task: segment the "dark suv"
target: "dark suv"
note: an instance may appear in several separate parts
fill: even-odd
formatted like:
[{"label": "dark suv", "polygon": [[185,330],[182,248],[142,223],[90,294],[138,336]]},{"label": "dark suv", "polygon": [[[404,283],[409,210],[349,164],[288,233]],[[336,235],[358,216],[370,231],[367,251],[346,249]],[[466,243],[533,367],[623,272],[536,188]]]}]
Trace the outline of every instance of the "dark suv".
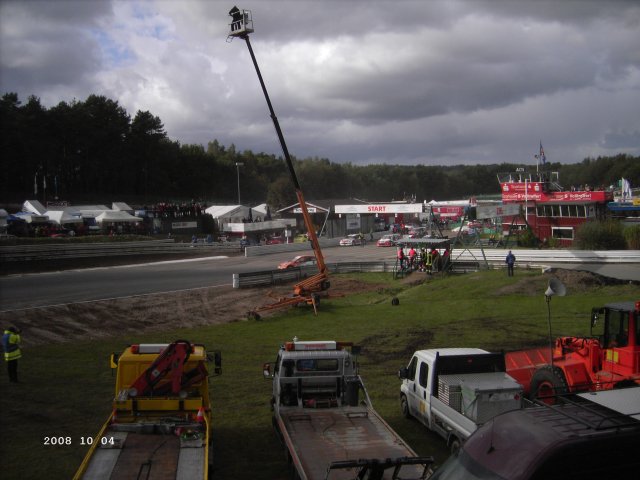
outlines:
[{"label": "dark suv", "polygon": [[640,477],[640,456],[637,449],[640,444],[640,386],[626,389],[596,392],[558,398],[556,405],[549,405],[538,403],[530,407],[496,416],[471,435],[457,454],[450,457],[429,479],[434,480],[489,480],[616,479]]}]

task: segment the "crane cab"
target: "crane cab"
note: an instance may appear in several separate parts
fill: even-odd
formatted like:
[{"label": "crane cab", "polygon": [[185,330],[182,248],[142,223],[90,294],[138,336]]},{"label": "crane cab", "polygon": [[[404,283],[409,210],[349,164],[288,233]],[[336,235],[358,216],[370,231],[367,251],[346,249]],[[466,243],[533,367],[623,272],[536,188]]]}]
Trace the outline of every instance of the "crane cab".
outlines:
[{"label": "crane cab", "polygon": [[254,32],[251,11],[249,10],[242,10],[235,6],[229,11],[229,14],[232,18],[230,25],[229,37],[245,37],[250,33]]}]

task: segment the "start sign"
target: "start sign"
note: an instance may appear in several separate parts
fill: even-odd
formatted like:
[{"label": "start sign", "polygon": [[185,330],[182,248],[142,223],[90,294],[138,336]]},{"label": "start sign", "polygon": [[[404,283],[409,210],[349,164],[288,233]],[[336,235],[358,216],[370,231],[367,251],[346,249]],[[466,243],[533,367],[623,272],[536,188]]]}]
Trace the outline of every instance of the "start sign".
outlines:
[{"label": "start sign", "polygon": [[366,214],[396,214],[401,213],[405,214],[418,213],[424,213],[423,203],[389,203],[387,204],[366,204],[344,205],[335,205],[335,214],[342,214],[355,213]]},{"label": "start sign", "polygon": [[367,206],[367,211],[370,212],[378,213],[382,213],[386,212],[386,205],[371,205]]}]

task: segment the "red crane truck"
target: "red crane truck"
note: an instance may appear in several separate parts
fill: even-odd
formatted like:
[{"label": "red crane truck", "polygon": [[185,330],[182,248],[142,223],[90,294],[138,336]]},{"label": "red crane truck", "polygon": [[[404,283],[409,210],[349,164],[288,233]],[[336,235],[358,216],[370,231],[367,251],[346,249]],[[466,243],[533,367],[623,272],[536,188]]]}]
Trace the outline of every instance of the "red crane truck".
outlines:
[{"label": "red crane truck", "polygon": [[640,301],[609,303],[603,307],[592,308],[591,321],[591,334],[587,337],[560,337],[556,339],[553,348],[540,348],[523,351],[508,352],[505,356],[507,373],[522,385],[529,398],[542,398],[558,393],[605,390],[640,384]]}]

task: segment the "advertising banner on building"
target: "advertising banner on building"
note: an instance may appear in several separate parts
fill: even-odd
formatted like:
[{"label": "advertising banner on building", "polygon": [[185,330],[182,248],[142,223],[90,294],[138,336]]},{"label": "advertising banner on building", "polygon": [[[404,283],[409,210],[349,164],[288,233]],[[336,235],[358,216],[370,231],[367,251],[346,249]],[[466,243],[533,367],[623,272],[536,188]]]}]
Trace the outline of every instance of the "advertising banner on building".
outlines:
[{"label": "advertising banner on building", "polygon": [[346,226],[347,230],[360,230],[361,228],[361,218],[359,214],[347,214],[346,217]]},{"label": "advertising banner on building", "polygon": [[519,214],[520,206],[519,204],[514,203],[510,204],[495,205],[485,206],[476,206],[476,218],[480,220],[481,219],[488,219],[501,217],[506,216],[514,216]]},{"label": "advertising banner on building", "polygon": [[423,204],[419,203],[414,203],[410,204],[406,203],[393,203],[391,204],[366,204],[344,205],[335,205],[335,214],[385,214],[408,213],[423,213]]}]

